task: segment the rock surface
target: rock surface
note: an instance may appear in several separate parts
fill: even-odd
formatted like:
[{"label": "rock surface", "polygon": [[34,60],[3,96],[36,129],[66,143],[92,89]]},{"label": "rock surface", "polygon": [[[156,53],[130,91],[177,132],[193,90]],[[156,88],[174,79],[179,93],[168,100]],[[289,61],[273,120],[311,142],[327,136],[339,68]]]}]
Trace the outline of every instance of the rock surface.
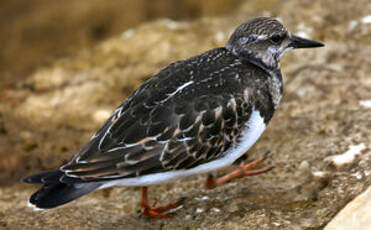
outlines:
[{"label": "rock surface", "polygon": [[[23,81],[14,86],[0,85],[0,228],[7,229],[71,229],[264,229],[322,229],[349,202],[371,185],[371,153],[370,149],[371,123],[371,109],[362,102],[371,100],[371,24],[365,19],[371,11],[371,4],[366,0],[343,1],[340,5],[337,0],[304,2],[300,1],[256,1],[245,2],[230,16],[215,18],[205,18],[191,22],[176,22],[164,19],[144,24],[71,57],[61,59],[40,69]],[[193,177],[174,183],[150,188],[150,200],[166,203],[186,195],[189,199],[173,219],[153,220],[138,217],[140,194],[139,188],[114,188],[93,193],[67,205],[50,211],[34,212],[26,206],[26,200],[37,187],[17,183],[21,178],[32,173],[54,168],[68,160],[102,123],[116,106],[140,84],[172,61],[192,56],[217,46],[222,46],[235,27],[247,19],[258,15],[279,16],[292,32],[324,42],[326,47],[319,49],[293,51],[285,57],[281,65],[285,80],[285,94],[280,108],[262,138],[248,153],[248,160],[254,159],[268,149],[274,153],[264,165],[276,165],[276,169],[264,175],[242,179],[210,191],[202,190],[204,176]],[[347,154],[354,146],[362,146],[351,163],[338,168],[326,159],[331,156]]]},{"label": "rock surface", "polygon": [[367,190],[355,198],[354,200],[347,204],[345,208],[326,226],[324,230],[346,230],[353,229],[362,230],[366,230],[370,229],[371,225],[371,219],[370,215],[371,211],[371,186]]}]

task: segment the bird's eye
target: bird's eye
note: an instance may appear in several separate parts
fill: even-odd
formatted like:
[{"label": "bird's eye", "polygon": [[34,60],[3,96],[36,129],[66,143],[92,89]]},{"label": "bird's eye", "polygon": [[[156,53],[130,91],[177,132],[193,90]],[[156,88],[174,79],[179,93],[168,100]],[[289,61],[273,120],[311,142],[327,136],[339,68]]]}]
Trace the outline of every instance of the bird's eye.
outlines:
[{"label": "bird's eye", "polygon": [[281,42],[283,40],[283,36],[279,35],[273,35],[270,39],[273,43],[277,44]]}]

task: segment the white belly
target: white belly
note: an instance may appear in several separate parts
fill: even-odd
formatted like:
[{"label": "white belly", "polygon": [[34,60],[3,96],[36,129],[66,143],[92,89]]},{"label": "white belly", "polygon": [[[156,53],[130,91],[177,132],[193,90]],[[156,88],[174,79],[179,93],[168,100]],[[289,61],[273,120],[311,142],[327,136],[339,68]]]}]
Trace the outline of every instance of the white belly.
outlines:
[{"label": "white belly", "polygon": [[259,111],[253,110],[249,119],[246,125],[246,129],[242,133],[240,138],[239,143],[234,146],[225,153],[224,156],[218,159],[198,166],[190,169],[184,170],[177,170],[165,172],[157,173],[130,178],[119,179],[106,182],[102,185],[99,189],[115,186],[145,186],[165,183],[176,180],[180,178],[196,174],[201,174],[210,172],[215,171],[219,169],[224,168],[230,165],[240,157],[256,142],[264,131],[266,127],[264,120],[261,116]]}]

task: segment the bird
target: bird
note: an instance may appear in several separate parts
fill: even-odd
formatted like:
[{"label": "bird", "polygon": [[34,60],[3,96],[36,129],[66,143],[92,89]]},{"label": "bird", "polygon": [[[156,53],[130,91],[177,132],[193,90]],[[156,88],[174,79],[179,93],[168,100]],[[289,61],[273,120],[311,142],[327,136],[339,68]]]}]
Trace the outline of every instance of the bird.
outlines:
[{"label": "bird", "polygon": [[225,46],[215,48],[193,57],[171,63],[140,86],[117,107],[103,125],[79,151],[65,164],[56,169],[27,177],[22,181],[43,186],[29,198],[28,204],[36,209],[49,209],[65,204],[93,191],[115,186],[131,186],[142,187],[141,213],[152,218],[169,218],[175,214],[171,211],[184,204],[185,198],[181,198],[175,202],[160,206],[148,205],[148,186],[172,182],[193,175],[207,174],[205,188],[212,189],[237,178],[259,174],[272,170],[274,166],[254,169],[266,159],[269,152],[249,163],[242,162],[237,169],[219,178],[215,176],[215,171],[228,167],[241,158],[260,137],[279,106],[283,93],[283,81],[280,69],[280,60],[285,53],[292,49],[321,47],[325,44],[294,35],[278,20],[272,17],[258,17],[249,20],[237,27],[230,37]]}]

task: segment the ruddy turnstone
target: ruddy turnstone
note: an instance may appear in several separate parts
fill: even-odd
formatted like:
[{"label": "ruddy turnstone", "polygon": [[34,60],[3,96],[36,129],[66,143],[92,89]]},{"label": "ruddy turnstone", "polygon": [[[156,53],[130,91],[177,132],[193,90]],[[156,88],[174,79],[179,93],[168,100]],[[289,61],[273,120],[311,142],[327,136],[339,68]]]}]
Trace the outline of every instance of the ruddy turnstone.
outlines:
[{"label": "ruddy turnstone", "polygon": [[206,188],[210,189],[236,178],[268,172],[272,167],[251,170],[265,159],[265,156],[248,164],[241,164],[240,168],[221,178],[216,178],[210,173],[229,166],[242,156],[260,137],[280,103],[283,91],[283,85],[279,62],[284,53],[290,49],[320,47],[324,44],[293,35],[275,18],[260,17],[247,21],[236,29],[225,46],[213,49],[197,56],[170,64],[141,86],[116,109],[103,126],[72,158],[69,162],[55,170],[42,173],[25,178],[24,182],[44,185],[28,199],[30,205],[40,209],[47,209],[56,207],[76,199],[93,191],[113,186],[142,186],[142,214],[156,218],[171,217],[169,210],[182,205],[183,199],[161,207],[149,206],[147,196],[147,186],[170,182],[191,175],[209,173],[206,183]]}]

